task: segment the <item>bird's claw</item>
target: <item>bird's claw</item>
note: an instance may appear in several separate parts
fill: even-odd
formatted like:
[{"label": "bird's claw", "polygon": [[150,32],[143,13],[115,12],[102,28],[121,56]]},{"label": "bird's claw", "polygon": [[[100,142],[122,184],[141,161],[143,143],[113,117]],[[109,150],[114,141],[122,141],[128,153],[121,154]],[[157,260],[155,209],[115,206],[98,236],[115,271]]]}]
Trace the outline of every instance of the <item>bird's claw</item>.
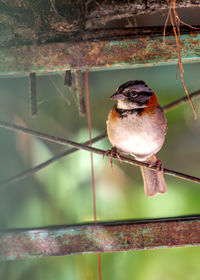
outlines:
[{"label": "bird's claw", "polygon": [[119,152],[116,147],[113,147],[112,149],[105,151],[105,154],[104,152],[103,159],[105,155],[106,156],[109,156],[110,154],[110,161],[111,169],[113,167],[112,162],[113,157],[118,158],[121,163],[121,160]]},{"label": "bird's claw", "polygon": [[156,172],[160,172],[160,170],[163,174],[164,169],[163,165],[160,159],[156,157],[156,162],[151,163],[149,166],[151,169],[152,167],[156,168]]}]

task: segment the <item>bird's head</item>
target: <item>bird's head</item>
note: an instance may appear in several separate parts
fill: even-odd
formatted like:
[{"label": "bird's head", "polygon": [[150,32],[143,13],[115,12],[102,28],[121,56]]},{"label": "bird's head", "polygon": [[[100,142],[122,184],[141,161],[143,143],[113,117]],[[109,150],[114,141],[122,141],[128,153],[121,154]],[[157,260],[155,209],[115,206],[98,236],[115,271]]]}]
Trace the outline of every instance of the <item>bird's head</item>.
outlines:
[{"label": "bird's head", "polygon": [[130,110],[135,109],[148,107],[152,106],[156,106],[158,105],[158,101],[156,96],[154,92],[148,87],[144,81],[140,80],[131,80],[121,85],[116,91],[110,98],[112,100],[116,100],[117,102],[117,107],[120,109]]}]

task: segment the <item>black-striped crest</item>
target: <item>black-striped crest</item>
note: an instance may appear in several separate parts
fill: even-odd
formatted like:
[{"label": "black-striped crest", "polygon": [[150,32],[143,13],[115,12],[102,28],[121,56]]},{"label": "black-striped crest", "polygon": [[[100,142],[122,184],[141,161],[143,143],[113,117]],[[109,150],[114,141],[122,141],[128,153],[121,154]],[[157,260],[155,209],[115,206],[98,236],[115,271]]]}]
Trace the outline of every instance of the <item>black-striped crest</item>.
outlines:
[{"label": "black-striped crest", "polygon": [[146,84],[144,81],[140,80],[131,80],[121,85],[117,90],[111,97],[111,99],[118,100],[125,100],[136,104],[140,106],[145,104],[148,103],[150,96],[152,96],[153,92]]}]

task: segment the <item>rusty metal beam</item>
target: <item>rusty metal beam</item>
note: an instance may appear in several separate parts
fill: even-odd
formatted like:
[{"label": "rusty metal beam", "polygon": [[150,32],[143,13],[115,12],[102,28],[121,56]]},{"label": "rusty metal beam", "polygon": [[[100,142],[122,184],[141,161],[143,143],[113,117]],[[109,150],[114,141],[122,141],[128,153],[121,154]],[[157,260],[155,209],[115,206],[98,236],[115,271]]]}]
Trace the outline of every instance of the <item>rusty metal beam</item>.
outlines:
[{"label": "rusty metal beam", "polygon": [[[147,36],[136,39],[127,39],[115,41],[107,41],[71,43],[55,43],[33,46],[35,45],[0,49],[0,75],[14,75],[18,74],[25,75],[31,72],[39,73],[63,71],[71,69],[80,69],[87,68],[90,70],[97,70],[114,69],[124,67],[132,67],[147,66],[177,63],[177,51],[174,36],[166,36],[166,44],[163,44],[163,40],[162,36],[154,38]],[[182,61],[186,63],[193,62],[200,62],[200,34],[181,35],[182,53]]]},{"label": "rusty metal beam", "polygon": [[97,225],[91,224],[87,224],[71,226],[53,226],[45,228],[29,229],[20,229],[0,231],[0,260],[12,260],[35,257],[57,256],[74,254],[121,251],[142,250],[146,249],[165,248],[183,246],[200,246],[200,216],[188,216],[186,217],[181,217],[161,219],[156,219],[100,223]]},{"label": "rusty metal beam", "polygon": [[[119,37],[124,35],[123,30],[121,33],[120,28],[139,35],[143,34],[143,27],[150,27],[149,34],[152,34],[151,27],[156,27],[163,26],[168,12],[167,0],[102,0],[92,0],[88,1],[80,0],[69,1],[57,0],[36,0],[32,1],[22,0],[0,0],[0,47],[43,44],[48,42],[71,41],[82,41],[85,37],[89,39],[107,37],[107,32],[111,29],[117,29],[114,35],[111,30],[112,39],[115,36]],[[176,0],[176,7],[180,18],[184,19],[187,13],[187,24],[195,25],[199,25],[198,17],[200,6],[199,0]],[[188,26],[182,26],[181,32],[188,27],[188,33],[192,29]],[[101,32],[96,32],[98,30]]]}]

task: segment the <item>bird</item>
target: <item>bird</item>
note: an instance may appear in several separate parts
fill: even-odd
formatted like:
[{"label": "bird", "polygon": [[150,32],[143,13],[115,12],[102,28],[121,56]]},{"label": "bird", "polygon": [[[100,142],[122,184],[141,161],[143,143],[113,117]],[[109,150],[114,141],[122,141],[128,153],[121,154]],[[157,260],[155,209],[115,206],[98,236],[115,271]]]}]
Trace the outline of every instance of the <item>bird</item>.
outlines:
[{"label": "bird", "polygon": [[158,101],[156,93],[151,89],[148,86],[143,80],[131,80],[119,86],[115,93],[109,98],[117,102],[111,109],[108,115],[107,123],[107,133],[109,140],[113,147],[110,151],[111,154],[113,150],[119,158],[119,152],[133,156],[136,160],[148,163],[150,167],[156,167],[156,171],[142,166],[140,166],[144,183],[144,190],[146,197],[154,196],[158,194],[162,194],[167,192],[167,187],[163,175],[163,167],[161,162],[158,158],[156,154],[162,147],[164,143],[167,130],[167,121],[163,110]]}]

